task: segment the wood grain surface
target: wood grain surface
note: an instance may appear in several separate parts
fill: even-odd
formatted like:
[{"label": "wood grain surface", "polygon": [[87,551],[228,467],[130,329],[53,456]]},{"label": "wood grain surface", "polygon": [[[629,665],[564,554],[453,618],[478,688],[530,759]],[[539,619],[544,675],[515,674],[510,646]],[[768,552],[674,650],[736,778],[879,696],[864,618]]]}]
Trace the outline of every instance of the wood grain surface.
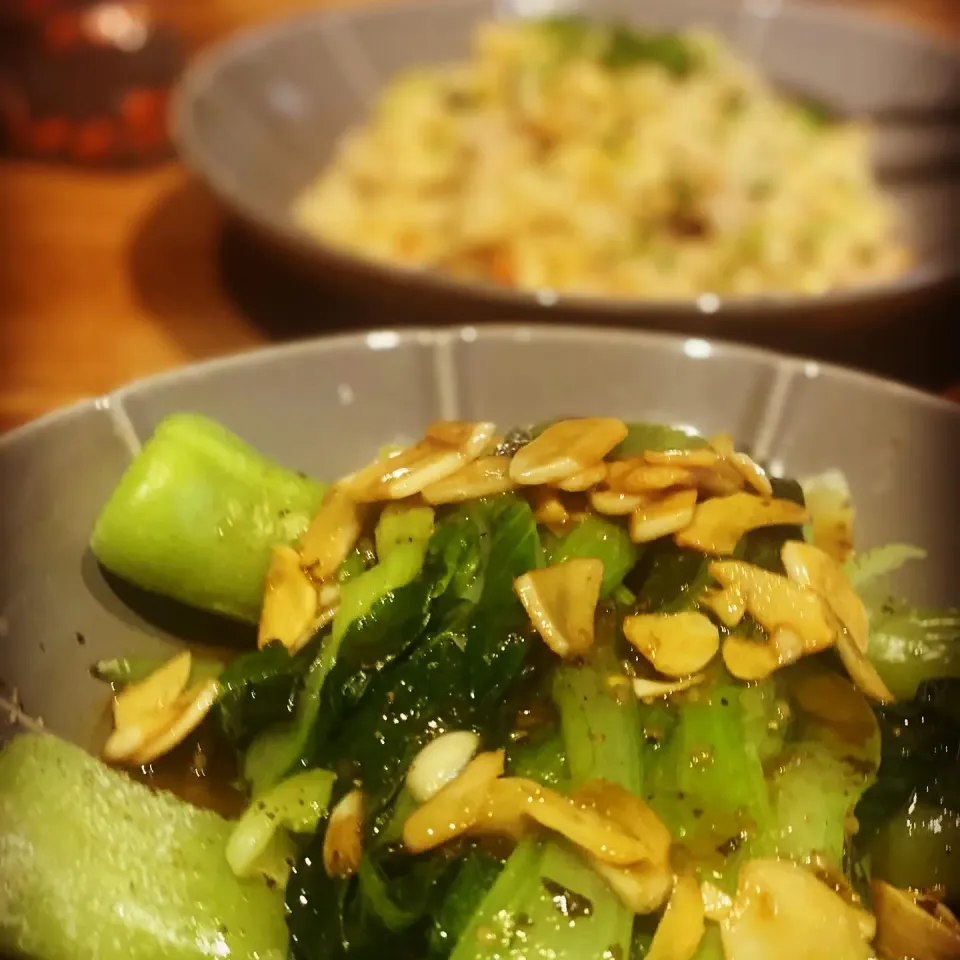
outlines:
[{"label": "wood grain surface", "polygon": [[[76,399],[101,394],[132,378],[199,359],[251,347],[290,333],[263,327],[238,306],[222,275],[223,214],[211,197],[175,163],[143,172],[101,173],[2,160],[0,174],[0,431]],[[316,0],[166,0],[156,8],[181,29],[193,50],[231,32],[285,12],[317,6]],[[960,34],[960,0],[858,0],[880,16],[901,16],[922,20],[929,29]],[[242,249],[233,256],[255,258],[256,252]]]}]

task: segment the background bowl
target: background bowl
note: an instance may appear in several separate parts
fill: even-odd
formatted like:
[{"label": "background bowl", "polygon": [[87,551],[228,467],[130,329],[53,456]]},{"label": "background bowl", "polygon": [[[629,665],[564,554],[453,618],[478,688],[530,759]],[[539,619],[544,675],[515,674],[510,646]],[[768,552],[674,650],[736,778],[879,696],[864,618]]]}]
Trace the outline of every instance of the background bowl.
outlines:
[{"label": "background bowl", "polygon": [[[0,577],[0,706],[16,702],[56,733],[91,747],[107,706],[103,687],[86,673],[95,659],[133,652],[161,654],[179,637],[207,643],[253,642],[253,634],[217,618],[190,613],[106,579],[86,547],[94,520],[137,448],[164,416],[186,410],[214,416],[271,457],[320,477],[336,477],[370,458],[385,441],[413,441],[430,421],[441,417],[490,418],[506,426],[558,416],[600,414],[665,421],[711,433],[725,428],[775,470],[803,475],[841,466],[849,478],[858,512],[857,541],[861,547],[892,541],[916,542],[929,550],[928,562],[914,565],[899,585],[918,602],[957,602],[956,559],[960,552],[960,525],[956,521],[956,493],[960,486],[960,407],[904,387],[847,370],[703,340],[637,332],[493,325],[480,329],[381,331],[294,344],[193,367],[133,384],[107,397],[73,406],[0,439],[0,530],[6,558]],[[11,726],[10,711],[0,710],[0,741]]]},{"label": "background bowl", "polygon": [[[850,10],[804,4],[703,0],[583,0],[582,7],[597,18],[620,18],[663,30],[700,23],[720,32],[779,85],[845,114],[868,117],[876,124],[875,163],[899,209],[906,234],[920,256],[916,269],[898,281],[817,297],[651,301],[545,296],[448,278],[433,273],[374,263],[332,250],[300,230],[289,214],[291,201],[328,161],[339,134],[361,120],[380,87],[403,68],[466,56],[472,27],[488,18],[555,12],[557,3],[526,0],[417,0],[386,5],[324,10],[277,23],[236,38],[200,56],[183,79],[174,111],[175,136],[184,159],[234,212],[329,285],[396,311],[400,304],[421,321],[516,319],[585,320],[636,324],[741,339],[869,364],[868,352],[904,353],[902,347],[883,346],[875,332],[921,316],[920,308],[956,278],[960,240],[960,146],[960,46]],[[922,334],[914,324],[914,344]]]}]

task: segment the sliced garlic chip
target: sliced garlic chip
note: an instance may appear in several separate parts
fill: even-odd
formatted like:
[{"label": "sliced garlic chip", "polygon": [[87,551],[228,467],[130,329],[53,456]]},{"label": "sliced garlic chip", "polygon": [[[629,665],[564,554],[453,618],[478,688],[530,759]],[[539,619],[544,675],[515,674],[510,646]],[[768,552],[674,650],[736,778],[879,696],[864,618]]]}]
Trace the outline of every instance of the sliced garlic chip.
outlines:
[{"label": "sliced garlic chip", "polygon": [[714,561],[709,566],[709,572],[724,588],[736,590],[744,599],[746,610],[772,636],[782,629],[788,629],[801,639],[805,653],[815,653],[830,646],[836,634],[824,607],[824,603],[816,593],[799,585],[787,577],[741,561]]},{"label": "sliced garlic chip", "polygon": [[[433,432],[414,445],[389,458],[376,461],[340,482],[347,494],[357,502],[366,503],[401,499],[418,494],[425,488],[444,480],[457,472],[481,454],[494,434],[494,425],[485,423],[467,424],[454,422],[430,427]],[[447,442],[455,439],[460,442],[456,443]]]},{"label": "sliced garlic chip", "polygon": [[869,641],[869,620],[864,604],[850,583],[841,565],[822,549],[801,541],[788,541],[782,546],[781,557],[788,576],[797,583],[810,588],[824,600],[849,633],[861,652],[866,653]]},{"label": "sliced garlic chip", "polygon": [[193,657],[188,649],[175,656],[141,682],[128,685],[115,695],[113,704],[114,724],[117,729],[130,726],[150,715],[165,710],[176,702],[188,685]]},{"label": "sliced garlic chip", "polygon": [[695,674],[675,681],[666,681],[641,677],[630,678],[622,678],[626,682],[630,683],[636,697],[645,701],[650,701],[662,698],[667,698],[673,694],[685,691],[703,682],[705,678],[705,674]]},{"label": "sliced garlic chip", "polygon": [[408,817],[403,826],[403,840],[406,848],[414,854],[427,851],[467,832],[476,822],[484,808],[490,786],[503,774],[505,753],[501,750],[481,753],[474,757],[457,777],[443,787]]},{"label": "sliced garlic chip", "polygon": [[627,639],[660,673],[673,678],[684,677],[701,671],[713,658],[719,650],[720,641],[718,629],[704,614],[693,612],[683,612],[672,614],[650,614],[627,616],[623,623],[623,632]]},{"label": "sliced garlic chip", "polygon": [[427,503],[435,505],[460,502],[492,496],[510,491],[517,485],[509,477],[510,458],[503,456],[490,456],[480,458],[464,466],[446,478],[426,486],[421,491],[421,495]]},{"label": "sliced garlic chip", "polygon": [[618,867],[601,861],[594,857],[588,855],[587,859],[593,868],[606,882],[614,893],[628,910],[637,915],[644,915],[654,912],[666,901],[670,893],[673,882],[672,874],[666,866],[649,863],[643,863],[625,867]]},{"label": "sliced garlic chip", "polygon": [[708,881],[704,881],[699,884],[705,919],[715,922],[720,922],[728,917],[733,906],[733,899],[723,890]]},{"label": "sliced garlic chip", "polygon": [[315,585],[302,569],[300,556],[291,546],[279,545],[274,549],[267,575],[258,631],[258,646],[263,647],[273,641],[278,641],[289,649],[298,649],[310,632],[317,614],[318,599]]},{"label": "sliced garlic chip", "polygon": [[840,633],[836,641],[836,649],[847,672],[859,690],[869,698],[881,704],[893,703],[895,698],[867,657],[848,634]]},{"label": "sliced garlic chip", "polygon": [[871,960],[875,954],[869,943],[863,939],[859,915],[863,912],[848,905],[842,898],[803,867],[785,860],[751,860],[741,866],[733,909],[720,924],[725,960],[832,960]]},{"label": "sliced garlic chip", "polygon": [[697,505],[692,523],[674,536],[678,546],[693,548],[709,554],[723,555],[732,554],[741,537],[751,530],[774,525],[795,525],[805,523],[807,513],[803,507],[791,501],[779,499],[764,499],[743,491],[726,496],[709,499]]},{"label": "sliced garlic chip", "polygon": [[640,494],[661,491],[676,487],[696,487],[700,475],[697,470],[683,466],[653,465],[644,462],[619,480],[617,489],[627,493]]},{"label": "sliced garlic chip", "polygon": [[695,954],[705,931],[704,908],[699,886],[694,877],[684,874],[677,877],[664,914],[657,928],[646,956],[647,960],[690,960]]},{"label": "sliced garlic chip", "polygon": [[432,741],[417,754],[407,771],[406,780],[408,791],[418,803],[425,803],[461,773],[473,757],[479,745],[479,736],[471,731],[452,731],[443,734]]},{"label": "sliced garlic chip", "polygon": [[562,497],[556,490],[544,486],[534,488],[530,494],[531,505],[536,522],[541,525],[549,527],[561,526],[570,521],[571,517]]},{"label": "sliced garlic chip", "polygon": [[770,480],[765,471],[745,453],[735,453],[725,459],[741,474],[745,482],[763,497],[768,498],[773,497],[773,488]]},{"label": "sliced garlic chip", "polygon": [[672,839],[668,829],[650,807],[636,795],[616,784],[606,780],[599,779],[586,782],[571,794],[571,799],[584,806],[593,809],[645,844],[647,848],[647,861],[664,866],[668,864]]},{"label": "sliced garlic chip", "polygon": [[567,492],[584,492],[606,481],[608,467],[605,462],[600,462],[557,482],[556,486],[560,489]]},{"label": "sliced garlic chip", "polygon": [[177,703],[178,711],[172,723],[146,742],[133,754],[132,759],[136,764],[145,765],[164,755],[186,739],[204,720],[220,695],[221,689],[217,679],[211,679],[196,685],[185,692]]},{"label": "sliced garlic chip", "polygon": [[599,488],[589,491],[589,502],[594,511],[599,514],[609,516],[625,516],[630,515],[643,508],[650,502],[650,496],[641,494],[629,494],[609,489]]},{"label": "sliced garlic chip", "polygon": [[722,657],[727,670],[736,678],[746,682],[763,680],[784,664],[779,657],[776,647],[772,643],[755,641],[731,635],[723,642]]},{"label": "sliced garlic chip", "polygon": [[514,580],[514,589],[535,628],[549,647],[562,658],[582,656],[594,643],[595,616],[603,575],[603,562],[595,558],[576,558],[552,566],[528,572]]},{"label": "sliced garlic chip", "polygon": [[910,957],[916,960],[956,960],[960,955],[960,923],[950,910],[936,900],[912,890],[898,889],[883,881],[875,879],[871,884],[872,900],[877,922],[876,946],[884,956],[895,958]]},{"label": "sliced garlic chip", "polygon": [[321,581],[331,578],[356,545],[361,533],[367,510],[365,506],[355,503],[340,486],[333,486],[327,492],[319,509],[301,538],[299,544],[300,564],[314,580]]},{"label": "sliced garlic chip", "polygon": [[435,422],[427,428],[426,436],[461,450],[466,456],[472,458],[479,457],[490,445],[495,435],[496,425],[491,422],[477,422],[451,420]]},{"label": "sliced garlic chip", "polygon": [[627,435],[627,427],[622,421],[611,418],[582,418],[558,421],[545,428],[542,433],[517,451],[512,460],[510,475],[518,484],[531,485],[560,482],[602,461]]},{"label": "sliced garlic chip", "polygon": [[698,599],[699,604],[706,607],[713,612],[724,626],[731,629],[739,624],[746,611],[746,602],[742,594],[734,586],[722,589],[705,591]]},{"label": "sliced garlic chip", "polygon": [[345,877],[355,874],[360,865],[362,850],[363,796],[361,791],[355,789],[343,796],[330,814],[322,848],[324,868],[329,877]]},{"label": "sliced garlic chip", "polygon": [[646,462],[652,465],[674,466],[703,468],[711,468],[715,466],[720,458],[717,452],[709,448],[697,448],[660,451],[645,451],[643,457]]},{"label": "sliced garlic chip", "polygon": [[654,499],[632,512],[630,519],[630,536],[635,543],[646,543],[677,532],[685,528],[693,519],[697,497],[697,490],[683,490]]},{"label": "sliced garlic chip", "polygon": [[501,783],[512,784],[512,792],[499,795],[498,799],[512,804],[511,809],[498,811],[497,815],[508,821],[522,815],[559,834],[605,863],[626,866],[651,860],[650,845],[589,806],[584,805],[534,781],[516,777],[504,779]]}]

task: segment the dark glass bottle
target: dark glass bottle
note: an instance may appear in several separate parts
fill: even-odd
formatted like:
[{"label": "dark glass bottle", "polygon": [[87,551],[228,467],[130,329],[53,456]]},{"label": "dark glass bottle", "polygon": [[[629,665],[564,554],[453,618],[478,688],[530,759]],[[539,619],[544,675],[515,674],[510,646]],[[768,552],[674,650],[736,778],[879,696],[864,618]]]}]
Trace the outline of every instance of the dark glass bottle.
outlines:
[{"label": "dark glass bottle", "polygon": [[79,0],[0,0],[0,133],[5,154],[91,166],[130,166],[154,163],[170,155],[167,116],[169,91],[184,61],[183,46],[175,30],[157,20],[152,4],[141,2],[85,2]]}]

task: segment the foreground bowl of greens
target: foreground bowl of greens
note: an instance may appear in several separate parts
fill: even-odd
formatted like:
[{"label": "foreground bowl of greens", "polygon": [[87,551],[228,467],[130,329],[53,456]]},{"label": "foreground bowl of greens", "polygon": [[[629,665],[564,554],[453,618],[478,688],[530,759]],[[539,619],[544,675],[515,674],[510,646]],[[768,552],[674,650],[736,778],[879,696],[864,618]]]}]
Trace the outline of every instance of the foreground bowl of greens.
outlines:
[{"label": "foreground bowl of greens", "polygon": [[367,958],[387,952],[418,958],[943,958],[960,956],[960,930],[950,910],[960,901],[960,672],[955,493],[960,487],[960,414],[954,407],[884,380],[738,347],[652,334],[502,327],[382,332],[291,345],[161,376],[53,415],[0,440],[5,550],[0,692],[0,955],[33,958]]}]

